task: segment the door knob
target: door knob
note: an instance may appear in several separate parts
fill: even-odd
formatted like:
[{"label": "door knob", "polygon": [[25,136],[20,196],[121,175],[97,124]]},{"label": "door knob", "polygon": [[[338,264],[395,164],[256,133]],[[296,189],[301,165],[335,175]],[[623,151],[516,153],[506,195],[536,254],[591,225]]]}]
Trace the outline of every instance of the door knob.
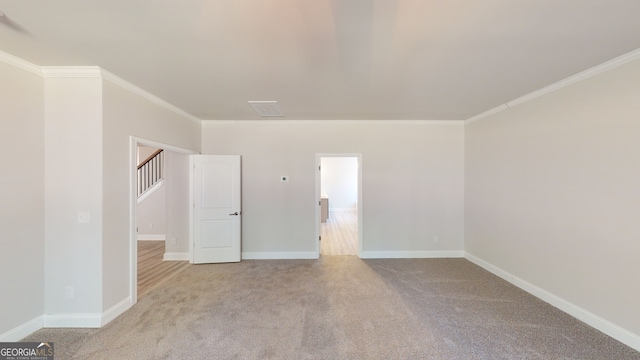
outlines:
[{"label": "door knob", "polygon": [[232,216],[237,216],[240,214],[237,212],[235,212],[228,215]]}]

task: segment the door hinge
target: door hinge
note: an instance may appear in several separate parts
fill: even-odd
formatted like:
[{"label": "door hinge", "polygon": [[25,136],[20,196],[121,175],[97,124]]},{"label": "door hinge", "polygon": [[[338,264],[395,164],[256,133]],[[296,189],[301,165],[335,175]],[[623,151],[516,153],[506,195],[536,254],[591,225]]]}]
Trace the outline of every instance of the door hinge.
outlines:
[{"label": "door hinge", "polygon": [[318,166],[318,170],[321,171],[321,166]]},{"label": "door hinge", "polygon": [[320,207],[322,205],[320,200],[318,204]]},{"label": "door hinge", "polygon": [[319,241],[321,241],[321,236],[319,236]]}]

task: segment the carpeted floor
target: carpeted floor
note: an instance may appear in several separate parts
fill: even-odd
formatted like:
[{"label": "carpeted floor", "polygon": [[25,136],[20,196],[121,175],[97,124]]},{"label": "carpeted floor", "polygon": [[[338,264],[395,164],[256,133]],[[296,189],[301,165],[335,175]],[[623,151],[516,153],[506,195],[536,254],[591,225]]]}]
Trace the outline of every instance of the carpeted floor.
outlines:
[{"label": "carpeted floor", "polygon": [[144,297],[130,310],[101,329],[42,329],[22,341],[51,341],[55,343],[56,359],[640,359],[640,353],[599,332],[483,270],[464,259],[418,259],[362,260],[354,256],[336,256],[313,260],[280,260],[244,261],[236,264],[194,265],[167,281]]}]

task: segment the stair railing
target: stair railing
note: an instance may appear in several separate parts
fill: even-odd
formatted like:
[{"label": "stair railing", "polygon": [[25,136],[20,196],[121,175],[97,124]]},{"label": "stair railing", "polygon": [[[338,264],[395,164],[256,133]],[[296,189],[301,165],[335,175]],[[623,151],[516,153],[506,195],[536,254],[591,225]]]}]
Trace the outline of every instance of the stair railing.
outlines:
[{"label": "stair railing", "polygon": [[164,154],[163,149],[158,149],[145,160],[137,166],[137,174],[138,184],[137,189],[138,197],[148,190],[163,178],[163,170]]}]

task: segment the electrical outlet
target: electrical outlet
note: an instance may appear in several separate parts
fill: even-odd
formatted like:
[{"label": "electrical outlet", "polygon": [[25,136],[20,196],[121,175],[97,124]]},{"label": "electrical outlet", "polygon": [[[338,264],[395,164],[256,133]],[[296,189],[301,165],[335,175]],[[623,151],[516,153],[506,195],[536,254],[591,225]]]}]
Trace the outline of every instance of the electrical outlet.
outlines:
[{"label": "electrical outlet", "polygon": [[74,298],[74,288],[71,286],[67,286],[65,289],[65,294],[66,298],[70,299]]},{"label": "electrical outlet", "polygon": [[177,243],[177,238],[171,238],[171,245],[176,245]]},{"label": "electrical outlet", "polygon": [[433,238],[433,242],[436,243],[440,242],[439,241],[439,237],[438,236],[434,236]]},{"label": "electrical outlet", "polygon": [[149,229],[153,229],[153,223],[149,223]]}]

